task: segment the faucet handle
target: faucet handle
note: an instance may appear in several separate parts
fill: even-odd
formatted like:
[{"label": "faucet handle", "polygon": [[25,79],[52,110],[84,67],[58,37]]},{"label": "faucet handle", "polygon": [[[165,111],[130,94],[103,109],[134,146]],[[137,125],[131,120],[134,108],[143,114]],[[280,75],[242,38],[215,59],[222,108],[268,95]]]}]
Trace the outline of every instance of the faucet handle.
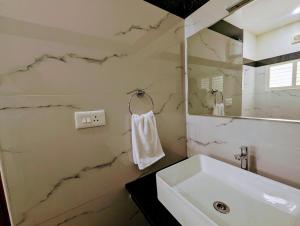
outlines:
[{"label": "faucet handle", "polygon": [[237,160],[241,160],[241,155],[239,154],[234,154],[234,158]]},{"label": "faucet handle", "polygon": [[248,160],[249,160],[248,155],[248,147],[246,146],[241,146],[240,149],[241,149],[241,153],[239,154],[234,154],[234,158],[239,161],[240,161],[241,165],[241,168],[245,170],[248,170],[249,168],[248,163],[249,165]]},{"label": "faucet handle", "polygon": [[241,155],[248,155],[248,146],[241,145],[243,146],[240,147],[241,153]]}]

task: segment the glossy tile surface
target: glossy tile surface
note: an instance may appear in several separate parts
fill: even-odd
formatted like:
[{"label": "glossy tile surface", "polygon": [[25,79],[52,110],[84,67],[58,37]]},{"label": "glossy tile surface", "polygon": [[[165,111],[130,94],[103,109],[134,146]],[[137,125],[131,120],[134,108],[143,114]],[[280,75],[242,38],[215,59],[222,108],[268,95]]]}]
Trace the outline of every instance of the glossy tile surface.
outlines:
[{"label": "glossy tile surface", "polygon": [[[152,170],[186,157],[186,144],[182,138],[185,134],[182,76],[182,52],[183,32],[174,30],[183,24],[182,20],[142,1],[130,1],[130,7],[126,7],[118,1],[94,1],[83,6],[81,1],[75,1],[69,5],[65,2],[60,2],[59,10],[55,1],[42,4],[34,0],[29,0],[24,4],[18,4],[18,1],[3,1],[0,22],[1,29],[0,38],[1,51],[0,56],[0,120],[1,164],[12,217],[14,225],[30,226],[35,225],[83,225],[87,226],[100,225],[146,225],[145,220],[140,214],[136,215],[137,208],[124,190],[124,185]],[[128,109],[129,92],[137,88],[144,88],[153,98],[159,133],[167,157],[143,173],[134,166],[131,155],[130,126],[130,116]],[[74,112],[92,110],[106,109],[107,126],[76,131],[74,123]],[[152,109],[147,99],[134,99],[134,113],[142,113]]]},{"label": "glossy tile surface", "polygon": [[[240,116],[242,107],[242,43],[220,33],[209,29],[204,29],[187,39],[188,69],[188,112],[192,115],[213,115],[213,110],[216,103],[224,103],[224,111],[226,116]],[[218,93],[214,95],[210,91],[213,89],[218,91]],[[230,105],[225,104],[228,99],[232,102]]]},{"label": "glossy tile surface", "polygon": [[[279,226],[284,225],[297,226],[300,222],[300,214],[299,210],[300,200],[300,190],[296,189],[249,172],[209,157],[202,155],[197,155],[186,160],[158,172],[157,177],[158,196],[160,200],[182,225],[186,225],[195,226],[199,225],[208,226],[253,226],[253,224],[260,226]],[[220,202],[224,204],[224,208],[219,210],[213,203]],[[224,214],[219,213],[223,210],[227,210]]]},{"label": "glossy tile surface", "polygon": [[[300,169],[299,165],[300,159],[300,143],[298,134],[300,133],[300,124],[288,122],[228,118],[216,117],[194,116],[187,114],[187,131],[188,155],[191,156],[198,154],[204,154],[238,166],[240,162],[236,162],[233,155],[240,152],[240,146],[245,145],[249,147],[251,158],[250,167],[252,171],[275,180],[295,187],[300,189]],[[186,38],[196,33],[203,28],[207,27],[228,15],[226,9],[230,4],[234,4],[235,0],[223,2],[217,0],[215,1],[210,1],[205,9],[201,8],[197,11],[185,21],[185,25],[186,29],[185,34]]]}]

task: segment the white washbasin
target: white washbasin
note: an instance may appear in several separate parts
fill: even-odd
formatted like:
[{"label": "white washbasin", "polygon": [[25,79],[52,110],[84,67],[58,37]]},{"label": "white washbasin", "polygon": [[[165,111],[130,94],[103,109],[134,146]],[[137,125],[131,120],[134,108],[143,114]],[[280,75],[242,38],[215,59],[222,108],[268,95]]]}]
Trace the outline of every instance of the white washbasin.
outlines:
[{"label": "white washbasin", "polygon": [[[158,172],[156,176],[157,183],[158,197],[160,201],[183,226],[279,226],[300,226],[300,190],[291,187],[255,174],[246,171],[239,168],[214,159],[203,155],[197,155]],[[212,204],[216,201],[220,201],[226,204],[230,208],[230,212],[225,214],[217,211]]]}]

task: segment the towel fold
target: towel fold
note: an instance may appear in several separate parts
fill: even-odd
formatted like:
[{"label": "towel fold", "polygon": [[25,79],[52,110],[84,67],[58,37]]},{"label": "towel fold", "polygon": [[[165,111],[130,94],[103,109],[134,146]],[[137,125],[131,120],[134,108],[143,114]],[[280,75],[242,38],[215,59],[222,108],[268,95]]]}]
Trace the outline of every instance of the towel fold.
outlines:
[{"label": "towel fold", "polygon": [[215,104],[213,111],[213,115],[216,116],[223,116],[225,115],[224,108],[224,104],[222,103],[218,103],[220,104]]},{"label": "towel fold", "polygon": [[139,115],[133,114],[131,123],[132,127],[132,144],[133,160],[135,164],[137,164],[139,169],[142,170],[156,162],[165,156],[160,141],[157,130],[155,117],[152,111],[145,114]]}]

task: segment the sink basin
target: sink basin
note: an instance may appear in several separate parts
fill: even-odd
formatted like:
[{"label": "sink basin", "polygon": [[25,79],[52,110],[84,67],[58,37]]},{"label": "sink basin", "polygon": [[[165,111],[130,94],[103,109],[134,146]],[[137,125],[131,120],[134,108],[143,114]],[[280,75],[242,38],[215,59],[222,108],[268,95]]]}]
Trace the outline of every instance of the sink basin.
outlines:
[{"label": "sink basin", "polygon": [[158,199],[183,226],[289,226],[300,226],[300,190],[252,173],[203,155],[198,155],[160,171],[156,174]]}]

